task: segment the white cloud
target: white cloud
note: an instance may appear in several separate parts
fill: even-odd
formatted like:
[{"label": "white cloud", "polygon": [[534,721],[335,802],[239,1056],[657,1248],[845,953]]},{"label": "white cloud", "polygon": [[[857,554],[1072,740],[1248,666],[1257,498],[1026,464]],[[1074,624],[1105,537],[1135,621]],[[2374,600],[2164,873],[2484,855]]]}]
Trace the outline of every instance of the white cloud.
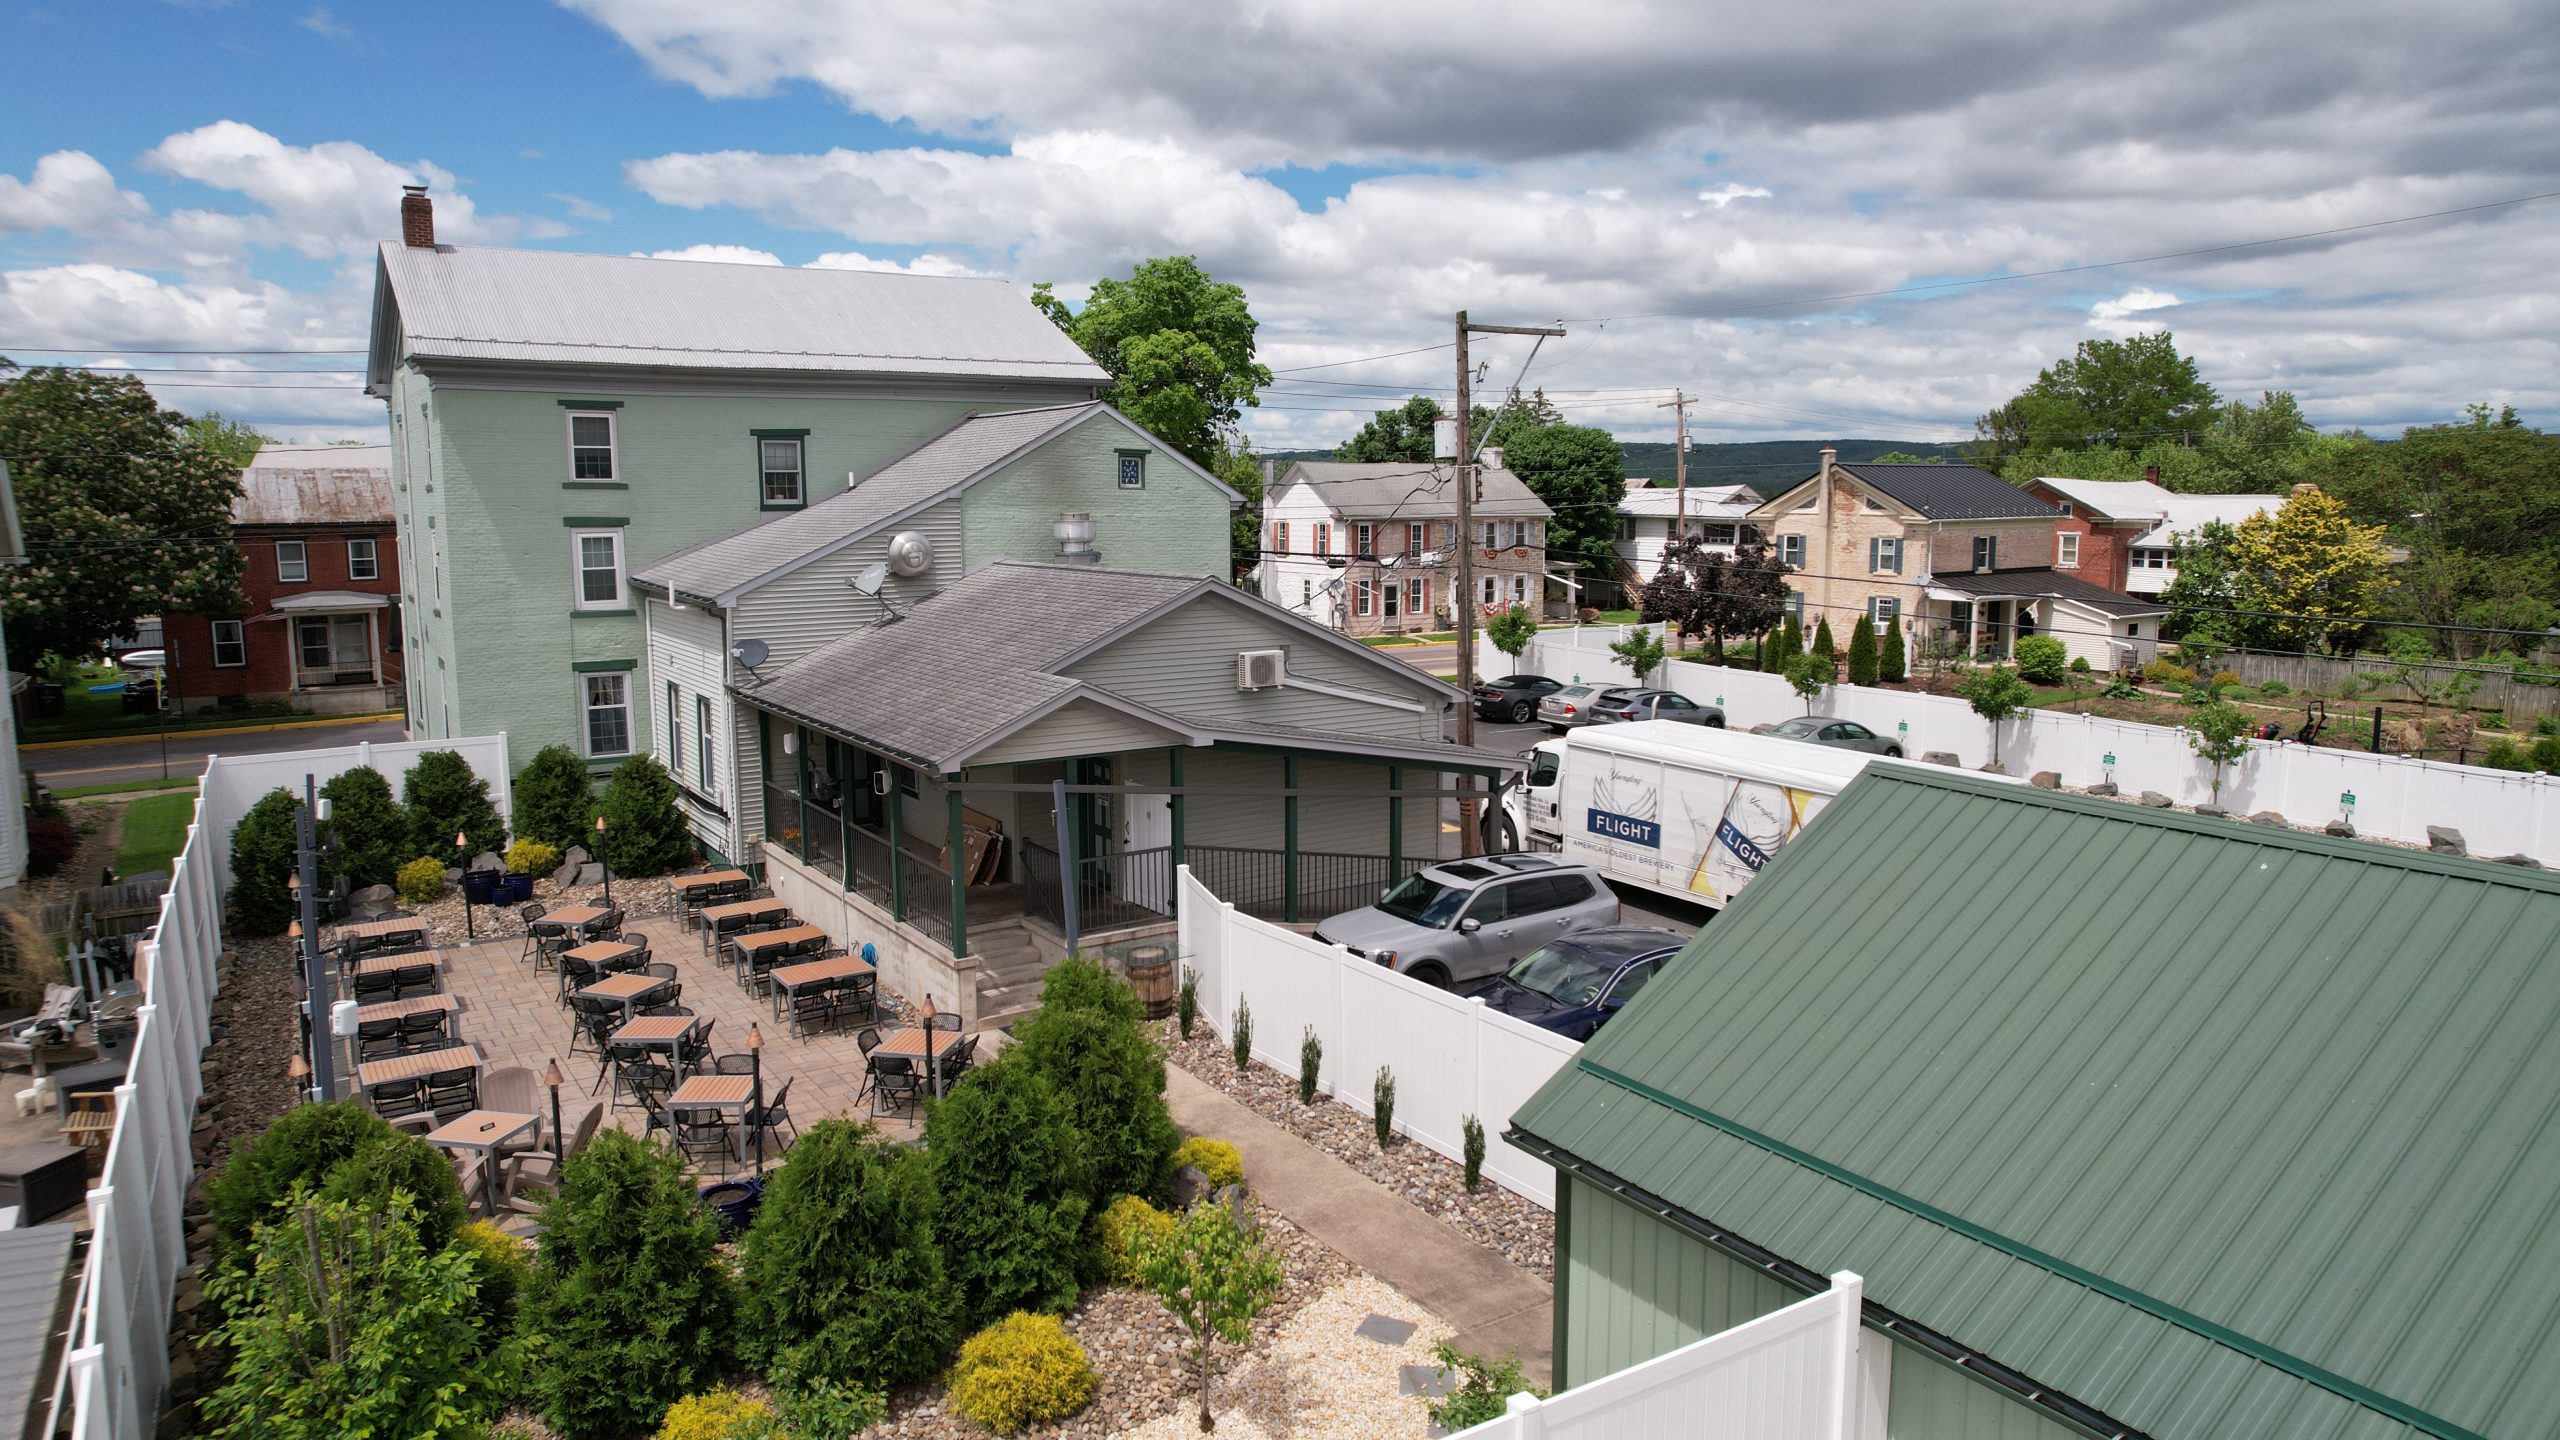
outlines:
[{"label": "white cloud", "polygon": [[779,257],[767,251],[731,244],[703,243],[677,249],[633,253],[637,258],[774,266],[784,264]]},{"label": "white cloud", "polygon": [[398,208],[403,185],[427,184],[435,196],[438,237],[446,241],[484,242],[512,237],[523,228],[514,221],[486,222],[450,172],[425,161],[403,166],[353,142],[335,141],[296,147],[248,124],[226,120],[170,136],[141,158],[145,167],[242,196],[266,211],[241,223],[243,236],[260,243],[288,246],[311,258],[330,258],[368,251],[382,238],[399,234]]},{"label": "white cloud", "polygon": [[299,26],[327,39],[340,42],[351,42],[357,37],[353,28],[334,19],[329,9],[316,6],[296,22]]},{"label": "white cloud", "polygon": [[2116,299],[2097,302],[2089,311],[2092,318],[2099,321],[2119,321],[2138,314],[2176,306],[2182,303],[2176,295],[2148,288],[2135,288]]},{"label": "white cloud", "polygon": [[951,277],[984,277],[994,272],[977,269],[945,255],[926,253],[904,262],[872,257],[856,252],[825,252],[807,263],[806,268],[836,269]]},{"label": "white cloud", "polygon": [[96,234],[117,231],[148,216],[149,206],[142,196],[120,189],[106,167],[83,151],[60,151],[41,157],[28,181],[0,174],[0,232],[59,229]]},{"label": "white cloud", "polygon": [[1699,192],[1695,198],[1720,210],[1740,199],[1766,199],[1772,197],[1772,192],[1766,188],[1735,183],[1728,183],[1709,190]]},{"label": "white cloud", "polygon": [[605,207],[578,195],[561,192],[553,192],[548,197],[562,206],[572,218],[593,223],[610,222],[614,217],[613,212]]}]

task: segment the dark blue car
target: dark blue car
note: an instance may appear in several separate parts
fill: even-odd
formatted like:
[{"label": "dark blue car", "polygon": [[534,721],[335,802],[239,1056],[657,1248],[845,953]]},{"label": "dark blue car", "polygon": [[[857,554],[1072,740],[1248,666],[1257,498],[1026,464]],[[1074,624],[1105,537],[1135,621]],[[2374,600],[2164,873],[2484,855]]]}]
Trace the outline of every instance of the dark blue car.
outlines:
[{"label": "dark blue car", "polygon": [[1503,976],[1483,982],[1465,993],[1485,1000],[1491,1008],[1575,1040],[1585,1040],[1620,1009],[1683,947],[1687,938],[1662,927],[1611,925],[1582,930],[1557,939],[1521,959]]}]

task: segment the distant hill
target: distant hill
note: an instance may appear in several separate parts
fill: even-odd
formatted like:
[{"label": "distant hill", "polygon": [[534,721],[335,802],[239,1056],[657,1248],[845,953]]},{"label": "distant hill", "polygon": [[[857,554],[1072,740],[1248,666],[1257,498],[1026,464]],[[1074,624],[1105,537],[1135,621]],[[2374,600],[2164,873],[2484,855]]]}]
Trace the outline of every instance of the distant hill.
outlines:
[{"label": "distant hill", "polygon": [[[1747,483],[1765,495],[1773,495],[1808,477],[1819,465],[1818,451],[1826,444],[1836,447],[1840,461],[1861,463],[1891,452],[1941,457],[1955,463],[1963,460],[1960,445],[1859,439],[1771,441],[1693,444],[1690,455],[1690,482],[1695,485]],[[1669,485],[1675,474],[1674,445],[1666,442],[1622,443],[1627,476]],[[1330,460],[1331,449],[1262,452],[1284,466],[1292,460]]]}]

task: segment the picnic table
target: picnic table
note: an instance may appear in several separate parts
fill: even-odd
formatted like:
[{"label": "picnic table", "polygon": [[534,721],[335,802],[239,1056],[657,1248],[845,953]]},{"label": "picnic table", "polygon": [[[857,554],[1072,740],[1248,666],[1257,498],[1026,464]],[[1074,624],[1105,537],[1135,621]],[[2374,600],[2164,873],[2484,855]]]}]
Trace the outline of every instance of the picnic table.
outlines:
[{"label": "picnic table", "polygon": [[351,945],[358,950],[383,948],[411,938],[423,944],[428,936],[428,923],[423,917],[403,917],[339,926],[335,933],[340,945]]},{"label": "picnic table", "polygon": [[785,998],[801,987],[831,982],[874,973],[875,966],[857,956],[849,954],[775,968],[768,975],[775,988],[774,1012],[778,1021],[783,1017]]},{"label": "picnic table", "polygon": [[484,1063],[476,1047],[464,1043],[433,1050],[415,1051],[402,1055],[364,1063],[358,1067],[359,1082],[367,1091],[378,1085],[405,1080],[421,1079],[444,1070],[467,1068],[478,1071]]},{"label": "picnic table", "polygon": [[611,1001],[620,1004],[627,1024],[632,1018],[636,1000],[672,982],[662,978],[633,972],[608,976],[575,992],[580,997]]},{"label": "picnic table", "polygon": [[732,1145],[742,1159],[745,1152],[738,1133],[744,1129],[745,1113],[751,1102],[754,1079],[750,1076],[711,1075],[689,1077],[665,1098],[665,1106],[670,1117],[683,1109],[716,1109],[735,1112],[738,1118],[732,1132]]},{"label": "picnic table", "polygon": [[461,1115],[428,1133],[424,1138],[439,1148],[480,1153],[487,1214],[496,1216],[498,1209],[494,1151],[514,1136],[540,1124],[538,1115],[475,1109]]}]

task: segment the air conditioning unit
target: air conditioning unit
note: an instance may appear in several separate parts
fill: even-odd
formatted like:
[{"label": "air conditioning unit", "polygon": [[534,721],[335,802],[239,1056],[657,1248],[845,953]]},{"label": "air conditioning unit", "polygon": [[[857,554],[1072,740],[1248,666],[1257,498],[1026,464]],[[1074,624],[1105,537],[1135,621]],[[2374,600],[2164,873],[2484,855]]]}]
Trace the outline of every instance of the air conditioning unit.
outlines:
[{"label": "air conditioning unit", "polygon": [[1282,649],[1241,650],[1237,657],[1237,689],[1247,691],[1280,687],[1286,678],[1286,651]]}]

